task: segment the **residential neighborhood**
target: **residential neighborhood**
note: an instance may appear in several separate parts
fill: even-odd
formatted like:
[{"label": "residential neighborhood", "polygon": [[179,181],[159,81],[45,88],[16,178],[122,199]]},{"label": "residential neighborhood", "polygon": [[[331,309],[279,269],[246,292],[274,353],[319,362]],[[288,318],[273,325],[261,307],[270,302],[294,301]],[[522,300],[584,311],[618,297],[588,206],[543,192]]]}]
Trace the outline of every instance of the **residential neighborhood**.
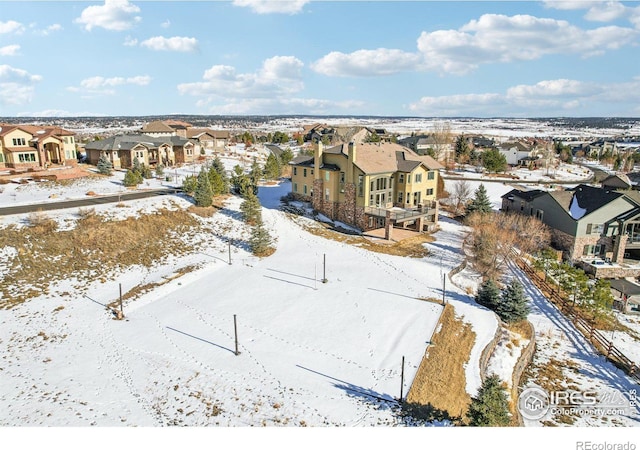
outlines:
[{"label": "residential neighborhood", "polygon": [[[357,426],[356,416],[370,426],[473,425],[479,392],[493,379],[505,397],[503,426],[637,426],[640,414],[626,399],[638,381],[640,317],[640,246],[637,242],[640,202],[634,172],[612,171],[613,162],[583,157],[579,163],[563,161],[568,143],[553,137],[523,137],[463,132],[439,125],[430,133],[396,130],[384,122],[378,126],[336,123],[330,143],[294,124],[272,128],[217,129],[172,117],[147,122],[133,130],[101,131],[78,140],[76,133],[52,125],[10,124],[0,129],[4,154],[13,154],[13,139],[23,138],[38,160],[28,167],[7,166],[0,172],[4,244],[1,327],[0,341],[27,341],[37,329],[49,337],[36,347],[42,361],[27,379],[34,385],[45,380],[78,401],[74,418],[53,412],[46,390],[0,391],[0,401],[10,409],[20,400],[32,411],[24,424],[237,426],[243,424],[310,426]],[[538,419],[517,401],[526,388],[552,389],[546,374],[553,365],[560,366],[552,383],[569,383],[624,399],[615,420],[590,413],[583,417],[549,413]],[[84,346],[107,357],[80,363],[82,386],[103,369],[119,400],[128,405],[126,415],[92,402],[81,388],[53,381],[54,374]],[[21,357],[13,346],[8,351],[10,364],[0,365],[15,383],[23,376],[14,361]],[[446,151],[435,151],[436,140],[418,140],[447,128]],[[99,338],[90,338],[90,325],[75,322],[76,315],[100,323]],[[469,411],[461,415],[445,392],[458,392]],[[507,292],[518,292],[522,285],[525,307],[512,306]],[[228,331],[227,317],[240,318],[240,337]],[[55,315],[39,316],[43,302],[54,302]],[[20,330],[10,311],[19,311],[29,321]],[[334,393],[339,377],[349,378],[354,385]],[[483,156],[497,153],[504,166],[497,169]],[[245,378],[241,393],[230,385],[228,377]],[[615,384],[590,376],[594,370],[606,372]],[[496,306],[486,299],[493,288],[503,300]],[[419,408],[428,403],[443,411],[436,416]],[[5,426],[19,423],[7,412],[0,419]],[[149,193],[144,199],[128,200],[127,193]],[[31,213],[11,214],[15,205],[31,209]],[[136,321],[146,332],[142,339],[129,321]],[[132,376],[131,394],[119,372]],[[20,293],[13,279],[32,288]],[[575,360],[566,356],[577,351],[588,353]],[[466,344],[465,326],[476,336]],[[135,404],[126,399],[136,394],[144,400]],[[59,202],[61,209],[37,207]],[[272,352],[278,341],[287,351]],[[57,272],[45,270],[57,260]],[[118,355],[106,343],[117,342]],[[128,175],[141,175],[132,185]],[[61,258],[57,247],[69,248]]]}]

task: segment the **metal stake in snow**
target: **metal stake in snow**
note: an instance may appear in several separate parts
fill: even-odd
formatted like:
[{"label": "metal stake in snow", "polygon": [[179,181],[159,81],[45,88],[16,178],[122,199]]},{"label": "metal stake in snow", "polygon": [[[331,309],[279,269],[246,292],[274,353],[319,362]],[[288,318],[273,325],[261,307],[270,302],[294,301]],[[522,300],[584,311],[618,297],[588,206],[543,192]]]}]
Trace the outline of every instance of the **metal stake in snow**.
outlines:
[{"label": "metal stake in snow", "polygon": [[229,260],[228,264],[230,265],[232,264],[231,259],[231,239],[229,239],[228,244],[228,250]]},{"label": "metal stake in snow", "polygon": [[237,356],[240,354],[238,350],[238,343],[237,324],[236,316],[235,313],[233,317],[234,319],[234,325],[235,343],[235,355]]},{"label": "metal stake in snow", "polygon": [[400,399],[399,397],[400,402],[404,401],[403,400],[403,395],[404,375],[404,370],[405,358],[403,355],[402,359],[401,376]]},{"label": "metal stake in snow", "polygon": [[443,306],[444,306],[446,302],[445,298],[446,288],[446,275],[443,275],[443,280],[442,297],[442,302]]},{"label": "metal stake in snow", "polygon": [[314,289],[317,290],[317,264],[314,264]]},{"label": "metal stake in snow", "polygon": [[123,316],[123,311],[122,294],[122,287],[120,282],[119,284],[119,300],[120,312]]},{"label": "metal stake in snow", "polygon": [[322,283],[327,283],[328,281],[326,277],[326,254],[323,254],[323,274]]}]

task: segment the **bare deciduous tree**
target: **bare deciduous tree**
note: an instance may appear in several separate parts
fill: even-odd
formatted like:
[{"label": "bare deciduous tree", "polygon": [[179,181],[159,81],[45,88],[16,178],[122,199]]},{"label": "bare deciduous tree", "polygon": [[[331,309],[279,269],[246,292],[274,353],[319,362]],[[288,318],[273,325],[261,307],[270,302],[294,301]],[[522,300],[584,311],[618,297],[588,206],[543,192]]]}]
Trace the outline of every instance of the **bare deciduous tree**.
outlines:
[{"label": "bare deciduous tree", "polygon": [[473,191],[471,186],[468,181],[464,180],[460,180],[455,183],[451,194],[451,198],[453,202],[454,208],[454,213],[458,214],[460,207],[465,205],[464,204],[471,198]]},{"label": "bare deciduous tree", "polygon": [[433,127],[432,138],[433,136],[433,148],[436,160],[441,161],[445,161],[448,157],[449,152],[452,141],[452,136],[451,127],[449,122],[436,122]]},{"label": "bare deciduous tree", "polygon": [[507,263],[514,255],[514,248],[526,253],[532,253],[549,245],[550,234],[546,226],[533,217],[516,214],[506,214],[493,212],[486,214],[473,213],[467,217],[466,222],[472,229],[467,239],[467,243],[472,253],[473,263],[476,270],[485,278],[497,280],[502,274]]}]

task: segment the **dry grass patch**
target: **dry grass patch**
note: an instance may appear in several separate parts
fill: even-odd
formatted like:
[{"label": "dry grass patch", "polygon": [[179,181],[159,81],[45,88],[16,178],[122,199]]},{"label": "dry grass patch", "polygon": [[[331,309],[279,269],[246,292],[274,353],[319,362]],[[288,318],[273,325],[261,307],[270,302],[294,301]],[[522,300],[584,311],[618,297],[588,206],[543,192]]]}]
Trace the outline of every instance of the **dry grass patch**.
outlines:
[{"label": "dry grass patch", "polygon": [[[323,225],[315,224],[301,224],[302,227],[311,234],[336,241],[360,247],[374,252],[399,256],[404,256],[416,258],[421,258],[429,255],[429,251],[425,248],[423,244],[435,241],[435,238],[426,233],[415,236],[393,243],[377,243],[361,236],[345,234],[331,229]],[[290,214],[290,217],[296,217]]]},{"label": "dry grass patch", "polygon": [[36,221],[35,225],[23,228],[10,226],[0,230],[0,247],[14,247],[18,253],[12,259],[8,260],[3,278],[0,282],[0,308],[8,308],[35,296],[45,293],[52,281],[76,277],[80,281],[106,280],[111,271],[135,265],[149,267],[170,255],[184,255],[192,248],[182,240],[182,235],[195,233],[201,228],[198,219],[184,210],[172,211],[163,209],[152,213],[128,218],[124,220],[110,220],[98,214],[84,214],[74,229],[59,231],[47,221]]},{"label": "dry grass patch", "polygon": [[469,360],[471,350],[477,337],[470,324],[456,318],[454,309],[450,304],[446,304],[439,322],[439,331],[433,335],[433,339],[421,363],[413,383],[407,396],[407,402],[412,404],[429,405],[438,410],[447,412],[450,417],[459,417],[464,424],[466,421],[465,415],[472,400],[466,390],[465,366]]}]

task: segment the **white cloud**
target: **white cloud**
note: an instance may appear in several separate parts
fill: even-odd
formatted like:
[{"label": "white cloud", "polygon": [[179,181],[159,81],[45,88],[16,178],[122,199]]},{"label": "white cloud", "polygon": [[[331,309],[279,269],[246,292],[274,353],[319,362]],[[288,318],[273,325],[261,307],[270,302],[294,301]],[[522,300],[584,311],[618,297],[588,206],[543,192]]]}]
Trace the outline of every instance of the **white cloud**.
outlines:
[{"label": "white cloud", "polygon": [[233,0],[233,4],[237,6],[251,8],[255,13],[262,14],[278,13],[291,14],[296,14],[302,11],[305,4],[309,3],[310,0]]},{"label": "white cloud", "polygon": [[0,47],[0,56],[15,56],[17,55],[20,48],[20,45],[7,45],[9,46]]},{"label": "white cloud", "polygon": [[169,28],[171,24],[170,20],[168,18],[165,22],[161,23],[161,27],[164,28]]},{"label": "white cloud", "polygon": [[198,42],[196,38],[184,37],[172,37],[168,38],[160,36],[156,36],[141,42],[140,45],[147,48],[158,51],[192,52],[198,50]]},{"label": "white cloud", "polygon": [[60,31],[64,28],[59,24],[53,24],[41,30],[39,30],[39,34],[44,35],[42,36],[47,36],[54,32]]},{"label": "white cloud", "polygon": [[146,86],[151,82],[151,76],[146,76],[124,77],[113,77],[107,78],[100,76],[95,76],[82,80],[79,87],[72,86],[67,88],[69,91],[91,96],[102,95],[113,95],[117,92],[112,88],[125,85]]},{"label": "white cloud", "polygon": [[476,20],[472,20],[457,30],[439,30],[421,33],[417,40],[417,53],[396,49],[358,50],[349,54],[333,51],[310,65],[315,71],[331,76],[378,76],[410,71],[430,71],[442,73],[464,74],[477,69],[480,65],[535,60],[548,55],[578,55],[584,57],[599,55],[606,51],[634,44],[640,34],[639,30],[615,26],[609,26],[592,29],[582,29],[565,21],[524,15],[509,16],[486,13]]},{"label": "white cloud", "polygon": [[53,109],[49,109],[45,110],[33,112],[20,112],[16,114],[16,116],[23,117],[93,117],[105,115],[86,111],[80,112],[70,112],[66,110]]},{"label": "white cloud", "polygon": [[349,54],[338,52],[332,52],[326,55],[311,65],[312,69],[320,73],[330,76],[383,76],[405,71],[410,71],[419,69],[422,59],[420,55],[416,53],[408,53],[401,50],[380,48],[375,50],[359,50]]},{"label": "white cloud", "polygon": [[492,14],[485,14],[477,20],[472,20],[458,30],[444,30],[433,32],[423,32],[418,39],[418,48],[425,58],[425,62],[431,69],[455,73],[467,73],[482,64],[538,59],[546,55],[559,54],[577,54],[585,57],[603,53],[607,49],[616,49],[634,42],[638,36],[638,32],[632,29],[612,26],[586,30],[572,25],[565,21],[524,15],[508,16]]},{"label": "white cloud", "polygon": [[178,91],[182,94],[192,95],[200,97],[239,98],[271,98],[296,93],[302,90],[304,86],[301,74],[303,63],[295,57],[289,56],[276,56],[264,61],[261,69],[254,73],[237,73],[235,67],[222,65],[216,65],[205,71],[203,75],[203,81],[179,84]]},{"label": "white cloud", "polygon": [[138,40],[129,36],[127,36],[123,45],[128,46],[137,46],[138,44]]},{"label": "white cloud", "polygon": [[34,83],[41,81],[42,77],[39,75],[33,75],[22,69],[18,69],[7,65],[0,65],[0,104],[13,104],[17,105],[30,102],[35,92]]},{"label": "white cloud", "polygon": [[533,85],[519,85],[509,88],[503,93],[493,93],[424,97],[408,106],[409,111],[430,116],[465,116],[469,115],[486,116],[513,115],[522,117],[540,115],[548,116],[559,115],[571,115],[576,116],[585,115],[632,115],[640,99],[640,77],[627,82],[619,83],[599,84],[574,80],[562,79],[541,81]]},{"label": "white cloud", "polygon": [[0,34],[6,34],[13,33],[18,34],[23,32],[25,28],[22,24],[16,21],[10,20],[6,22],[0,22]]},{"label": "white cloud", "polygon": [[544,0],[544,4],[549,8],[564,10],[587,10],[584,16],[586,20],[601,22],[609,22],[621,19],[625,19],[632,23],[636,28],[640,29],[640,6],[628,6],[617,0],[601,0],[579,1],[566,1]]},{"label": "white cloud", "polygon": [[140,8],[132,4],[127,0],[105,0],[104,5],[90,6],[83,10],[80,17],[76,18],[74,22],[84,25],[85,29],[89,31],[96,27],[100,27],[112,31],[121,31],[129,29],[142,19],[135,15],[140,12]]}]

